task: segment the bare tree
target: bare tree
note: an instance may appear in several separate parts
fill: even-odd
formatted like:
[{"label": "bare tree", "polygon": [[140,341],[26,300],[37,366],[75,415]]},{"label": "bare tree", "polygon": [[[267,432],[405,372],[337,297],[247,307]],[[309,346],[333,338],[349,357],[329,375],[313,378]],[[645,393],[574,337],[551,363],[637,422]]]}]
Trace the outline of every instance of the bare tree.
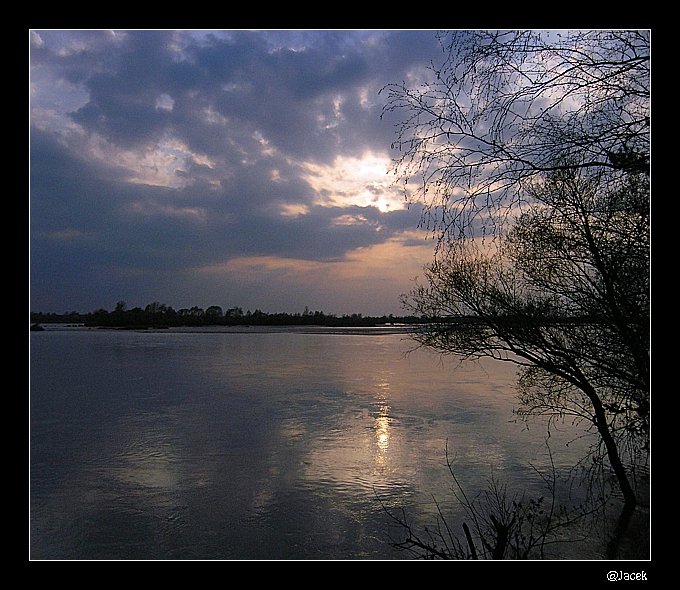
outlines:
[{"label": "bare tree", "polygon": [[626,462],[649,448],[649,34],[644,31],[578,31],[569,33],[461,31],[439,35],[445,57],[443,67],[432,67],[433,81],[413,90],[405,84],[387,86],[384,113],[401,113],[394,147],[400,151],[395,170],[405,185],[414,178],[420,183],[410,196],[424,203],[423,223],[439,241],[435,259],[425,270],[426,282],[405,298],[405,306],[434,320],[414,337],[421,343],[444,352],[471,357],[486,356],[518,364],[523,370],[519,381],[523,413],[556,416],[572,415],[597,428],[603,453],[608,459],[629,509],[638,503]]},{"label": "bare tree", "polygon": [[[442,256],[426,268],[427,285],[416,288],[404,304],[433,319],[433,323],[413,336],[423,344],[441,351],[472,357],[485,356],[516,363],[523,368],[519,383],[522,414],[540,414],[558,418],[569,414],[595,427],[628,506],[637,503],[621,454],[624,448],[630,461],[647,450],[649,430],[648,299],[647,216],[601,205],[602,201],[618,198],[602,192],[578,179],[578,170],[551,172],[553,177],[536,189],[535,197],[540,203],[523,213],[507,236],[488,252],[470,256]],[[626,197],[646,189],[643,181],[636,187],[629,187]],[[451,318],[465,318],[464,323]]]},{"label": "bare tree", "polygon": [[423,224],[452,238],[502,232],[502,222],[524,198],[525,184],[549,171],[578,168],[585,170],[606,169],[612,182],[632,171],[647,171],[649,163],[649,31],[578,31],[568,32],[512,31],[457,31],[438,34],[445,59],[440,67],[431,66],[432,81],[412,89],[405,83],[388,85],[381,91],[387,96],[382,115],[398,114],[397,138],[392,147],[400,152],[395,169],[405,186],[416,181],[416,194],[426,206]]}]

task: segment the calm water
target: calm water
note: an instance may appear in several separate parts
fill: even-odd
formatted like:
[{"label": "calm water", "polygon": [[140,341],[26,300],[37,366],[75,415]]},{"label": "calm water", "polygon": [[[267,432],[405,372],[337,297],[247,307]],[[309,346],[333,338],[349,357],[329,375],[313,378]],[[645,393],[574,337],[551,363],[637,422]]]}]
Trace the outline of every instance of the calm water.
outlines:
[{"label": "calm water", "polygon": [[[31,387],[30,546],[32,559],[321,559],[408,558],[390,545],[390,538],[399,536],[377,498],[391,509],[402,508],[416,527],[434,523],[433,494],[453,524],[459,525],[462,513],[450,490],[452,484],[445,462],[446,440],[460,482],[472,493],[484,489],[492,473],[515,486],[543,492],[530,463],[540,468],[549,464],[544,445],[545,426],[539,423],[528,429],[513,419],[515,368],[505,363],[462,364],[422,350],[403,356],[413,345],[404,335],[351,335],[283,333],[148,333],[84,330],[31,333]],[[567,428],[550,439],[557,467],[572,465],[580,456],[579,444],[565,445],[574,435]]]}]

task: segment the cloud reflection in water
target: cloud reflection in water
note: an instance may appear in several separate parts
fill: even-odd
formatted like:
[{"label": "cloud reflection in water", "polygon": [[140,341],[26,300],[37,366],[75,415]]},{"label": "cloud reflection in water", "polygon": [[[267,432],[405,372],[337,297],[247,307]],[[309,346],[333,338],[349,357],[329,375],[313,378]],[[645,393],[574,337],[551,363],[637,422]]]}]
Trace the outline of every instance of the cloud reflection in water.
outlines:
[{"label": "cloud reflection in water", "polygon": [[[415,523],[430,524],[435,513],[432,496],[447,510],[455,511],[444,454],[445,442],[457,454],[460,478],[474,491],[485,485],[491,463],[524,483],[543,448],[544,428],[527,430],[512,422],[514,372],[506,367],[466,367],[456,372],[422,350],[405,359],[402,352],[406,345],[400,336],[348,336],[312,334],[156,334],[88,333],[41,334],[32,348],[33,365],[31,399],[31,433],[32,551],[35,558],[336,558],[397,556],[388,545],[388,521],[376,497],[392,508],[407,507]],[[556,460],[572,464],[577,447],[560,447],[558,432],[552,440]]]}]

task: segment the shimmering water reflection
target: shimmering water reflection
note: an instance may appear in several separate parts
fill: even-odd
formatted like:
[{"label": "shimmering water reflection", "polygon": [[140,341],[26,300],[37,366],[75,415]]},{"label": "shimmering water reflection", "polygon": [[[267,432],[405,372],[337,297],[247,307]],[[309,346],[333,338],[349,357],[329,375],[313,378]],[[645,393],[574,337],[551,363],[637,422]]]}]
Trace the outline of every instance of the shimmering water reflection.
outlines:
[{"label": "shimmering water reflection", "polygon": [[[480,491],[493,472],[513,485],[531,489],[539,484],[531,466],[547,466],[544,424],[528,429],[513,420],[515,368],[502,363],[459,364],[422,350],[404,354],[413,344],[400,335],[144,333],[99,331],[35,332],[31,337],[31,558],[69,559],[405,558],[390,545],[391,523],[377,498],[390,508],[404,507],[415,524],[432,524],[435,511],[433,494],[454,523],[462,515],[453,495],[445,458],[447,441],[461,484]],[[554,432],[551,446],[558,467],[572,464],[580,457],[582,442],[566,446],[574,431]]]}]

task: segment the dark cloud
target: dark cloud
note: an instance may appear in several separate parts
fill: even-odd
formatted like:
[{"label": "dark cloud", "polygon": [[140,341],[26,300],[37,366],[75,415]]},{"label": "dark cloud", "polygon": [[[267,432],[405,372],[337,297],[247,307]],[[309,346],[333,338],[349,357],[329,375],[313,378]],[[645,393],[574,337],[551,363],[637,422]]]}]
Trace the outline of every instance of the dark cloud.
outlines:
[{"label": "dark cloud", "polygon": [[[70,244],[83,243],[105,263],[140,268],[181,268],[224,261],[235,256],[272,255],[313,260],[336,260],[355,247],[379,243],[395,233],[413,227],[414,215],[408,212],[381,213],[376,207],[322,207],[312,205],[313,191],[304,181],[297,179],[281,182],[271,180],[268,163],[262,162],[241,172],[236,182],[230,182],[227,189],[213,189],[203,182],[179,189],[132,184],[114,176],[117,169],[91,163],[65,151],[48,135],[36,131],[32,138],[32,224],[34,241],[62,244],[61,234],[70,230],[80,235],[68,240]],[[292,217],[281,216],[280,206],[286,203],[307,203],[308,214]],[[339,225],[336,220],[344,215],[350,218],[363,218],[367,221]],[[87,236],[96,236],[96,241],[90,241]],[[379,224],[384,232],[376,231]]]},{"label": "dark cloud", "polygon": [[[157,140],[162,133],[169,130],[195,147],[221,149],[224,143],[214,134],[229,135],[232,125],[241,132],[244,122],[251,133],[258,129],[280,149],[297,156],[321,158],[356,149],[360,145],[384,147],[385,134],[393,131],[386,125],[380,125],[377,92],[384,84],[401,80],[413,64],[426,65],[425,57],[437,51],[434,35],[431,31],[393,32],[380,36],[371,44],[349,32],[334,32],[326,36],[316,35],[317,44],[296,49],[269,47],[263,33],[236,32],[228,38],[207,37],[200,42],[180,40],[177,32],[127,32],[124,41],[97,38],[95,55],[101,56],[101,63],[93,63],[93,57],[82,51],[59,60],[54,54],[49,61],[41,56],[49,51],[42,47],[40,61],[61,62],[61,68],[71,80],[83,80],[89,94],[89,102],[72,114],[75,121],[121,145]],[[159,112],[155,103],[162,93],[172,97],[175,102],[172,112]],[[335,110],[334,103],[341,98],[336,127],[326,128],[319,120]],[[228,124],[206,123],[204,109],[211,109],[229,120]],[[374,105],[368,108],[360,106],[358,89],[366,90]],[[196,131],[197,124],[213,141],[201,140]],[[118,58],[114,59],[103,48],[106,40]],[[88,77],[79,68],[93,73]],[[182,50],[171,48],[183,44]]]},{"label": "dark cloud", "polygon": [[380,48],[384,51],[383,63],[385,71],[391,82],[397,82],[401,81],[399,77],[410,71],[412,67],[416,67],[418,75],[423,75],[422,66],[429,66],[431,61],[437,62],[443,59],[444,55],[434,32],[430,31],[403,30],[399,31],[391,31]]},{"label": "dark cloud", "polygon": [[[37,94],[34,104],[52,112],[52,120],[36,110],[31,135],[31,265],[34,306],[56,307],[55,301],[90,302],[117,287],[152,293],[151,284],[171,285],[174,274],[244,256],[274,256],[319,261],[341,260],[350,250],[381,243],[417,225],[418,211],[381,212],[377,207],[318,206],[318,195],[305,179],[302,161],[330,164],[340,155],[360,156],[367,151],[387,153],[394,129],[379,117],[382,103],[376,93],[386,83],[402,79],[411,68],[424,69],[437,46],[432,31],[393,32],[309,31],[186,33],[172,31],[82,32],[38,31],[30,52]],[[167,186],[154,186],[130,172],[135,165],[142,171],[166,164]],[[129,162],[134,155],[162,149],[177,152],[176,161]],[[83,98],[77,108],[58,110],[61,80],[72,90],[66,105]],[[96,155],[95,141],[105,141],[112,157]],[[287,206],[303,208],[305,215],[285,214]],[[368,190],[379,196],[385,187],[368,184]],[[115,157],[115,149],[125,150],[127,160]]]},{"label": "dark cloud", "polygon": [[118,144],[128,146],[157,140],[172,123],[172,118],[168,112],[157,108],[157,99],[172,88],[172,78],[166,71],[173,63],[173,54],[169,48],[173,40],[173,33],[162,31],[136,31],[128,34],[125,44],[116,52],[118,59],[107,68],[87,78],[85,84],[89,92],[89,102],[72,114],[73,120],[89,130],[97,132]]}]

